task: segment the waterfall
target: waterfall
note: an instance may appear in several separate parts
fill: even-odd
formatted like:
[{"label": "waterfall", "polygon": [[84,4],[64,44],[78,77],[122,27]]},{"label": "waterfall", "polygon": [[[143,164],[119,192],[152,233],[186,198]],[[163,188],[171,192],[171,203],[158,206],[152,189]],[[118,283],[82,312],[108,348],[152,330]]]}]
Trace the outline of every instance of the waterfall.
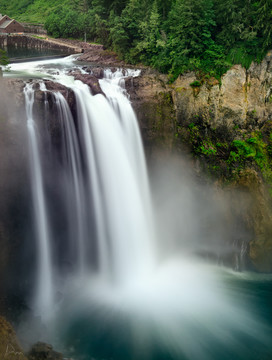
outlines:
[{"label": "waterfall", "polygon": [[[70,76],[68,71],[75,66],[70,59],[61,61],[56,70],[49,62],[11,65],[12,71],[25,68],[35,79],[24,88],[29,146],[29,162],[34,231],[37,256],[33,269],[37,274],[34,291],[34,311],[41,316],[53,343],[58,339],[68,358],[87,360],[91,358],[121,360],[139,359],[148,360],[230,359],[253,360],[263,355],[271,354],[271,327],[267,326],[260,313],[255,316],[251,292],[252,280],[249,274],[234,274],[231,270],[208,263],[191,251],[191,245],[197,251],[205,248],[205,238],[201,232],[199,211],[204,212],[209,210],[206,202],[196,211],[200,203],[199,194],[190,182],[191,178],[184,177],[184,185],[180,186],[181,177],[171,166],[166,169],[163,185],[158,187],[163,195],[156,208],[162,207],[162,216],[156,224],[160,234],[154,230],[152,205],[143,148],[137,121],[124,87],[125,76],[137,76],[137,71],[104,71],[105,77],[99,81],[104,94],[92,95],[88,86]],[[70,109],[63,92],[49,91],[40,79],[45,76],[73,90],[76,103],[76,111]],[[44,105],[39,109],[41,118],[33,116],[34,88],[44,92]],[[48,123],[46,137],[41,126],[42,120]],[[241,252],[242,261],[246,249],[244,245]],[[217,240],[222,234],[216,233],[216,245],[220,244]],[[173,198],[168,199],[168,187]]]},{"label": "waterfall", "polygon": [[[152,248],[152,224],[149,211],[150,207],[149,200],[146,196],[147,192],[147,175],[139,132],[137,131],[136,118],[124,94],[118,103],[122,111],[126,113],[126,119],[119,117],[110,105],[108,100],[102,95],[92,96],[86,85],[76,84],[74,91],[76,95],[78,109],[80,133],[83,143],[88,173],[89,189],[93,198],[97,231],[99,254],[99,260],[101,275],[112,279],[117,283],[131,282],[133,278],[139,278],[151,271],[154,264],[154,252]],[[127,133],[128,123],[135,132],[129,137]],[[116,93],[120,97],[121,93]],[[127,107],[130,111],[126,112]]]},{"label": "waterfall", "polygon": [[75,266],[79,274],[83,275],[86,267],[86,250],[85,243],[87,239],[86,212],[85,197],[86,195],[84,185],[82,165],[78,139],[75,128],[74,120],[70,111],[70,109],[65,99],[61,93],[54,93],[58,112],[58,118],[61,124],[64,144],[63,154],[65,158],[66,172],[67,181],[69,181],[68,196],[69,201],[68,206],[68,219],[70,227],[69,231],[70,237],[68,246],[69,246],[71,250],[76,252],[76,262]]},{"label": "waterfall", "polygon": [[50,243],[51,237],[48,221],[47,207],[46,202],[43,183],[43,176],[42,169],[36,124],[33,115],[34,92],[32,84],[27,84],[24,89],[25,99],[26,105],[27,125],[29,148],[30,170],[30,176],[31,182],[33,210],[35,222],[35,230],[37,242],[37,262],[38,266],[36,283],[36,295],[35,306],[40,313],[46,316],[53,306],[52,261],[52,256]]},{"label": "waterfall", "polygon": [[[34,92],[32,84],[27,84],[25,88],[30,146],[30,162],[33,200],[37,235],[37,246],[39,250],[38,283],[36,294],[37,302],[42,312],[53,307],[54,289],[52,278],[57,279],[62,282],[67,280],[68,274],[63,276],[58,266],[65,252],[70,263],[69,276],[77,276],[85,279],[96,274],[104,283],[124,287],[135,281],[141,281],[154,271],[155,262],[154,234],[147,172],[141,139],[136,118],[122,84],[124,76],[118,74],[113,77],[107,77],[101,81],[101,86],[107,97],[100,95],[93,96],[88,86],[65,75],[61,77],[61,82],[73,89],[76,99],[78,120],[76,125],[66,100],[60,92],[52,92],[57,113],[57,120],[61,129],[61,150],[62,165],[55,168],[55,175],[59,173],[63,183],[57,194],[64,205],[63,210],[68,228],[65,249],[61,251],[56,250],[55,241],[59,236],[48,218],[45,190],[43,180],[43,164],[41,160],[44,153],[49,159],[51,163],[55,155],[38,146],[36,125],[32,115]],[[94,256],[97,258],[97,269],[93,270],[90,263]],[[46,94],[44,112],[50,111]],[[40,83],[40,90],[48,93],[44,83]]]}]

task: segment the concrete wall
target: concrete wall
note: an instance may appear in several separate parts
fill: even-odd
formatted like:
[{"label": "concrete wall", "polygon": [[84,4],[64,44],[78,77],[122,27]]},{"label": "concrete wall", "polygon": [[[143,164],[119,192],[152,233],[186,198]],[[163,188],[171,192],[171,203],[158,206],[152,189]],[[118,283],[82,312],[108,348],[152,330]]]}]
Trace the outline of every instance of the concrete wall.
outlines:
[{"label": "concrete wall", "polygon": [[64,53],[67,54],[72,54],[81,52],[81,49],[80,49],[58,44],[47,40],[40,39],[25,35],[14,35],[0,34],[0,48],[4,48],[9,45],[17,47],[35,48],[44,49],[54,49],[59,50]]}]

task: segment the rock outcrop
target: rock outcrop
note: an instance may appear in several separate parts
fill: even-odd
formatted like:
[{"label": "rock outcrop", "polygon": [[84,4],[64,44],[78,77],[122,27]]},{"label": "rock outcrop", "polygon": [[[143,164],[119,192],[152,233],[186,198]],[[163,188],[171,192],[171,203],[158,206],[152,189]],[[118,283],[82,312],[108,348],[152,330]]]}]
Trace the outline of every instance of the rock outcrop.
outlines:
[{"label": "rock outcrop", "polygon": [[108,50],[104,50],[104,49],[103,45],[98,45],[92,44],[87,47],[89,48],[84,49],[84,52],[77,60],[85,62],[90,62],[98,65],[103,64],[103,66],[115,66],[122,67],[126,66],[125,62],[118,59],[118,56],[113,52]]},{"label": "rock outcrop", "polygon": [[[220,84],[214,79],[210,79],[197,88],[191,86],[197,80],[193,74],[188,74],[180,77],[173,85],[173,99],[177,113],[177,126],[181,126],[181,137],[191,124],[190,134],[186,139],[193,142],[192,129],[195,123],[199,124],[197,140],[205,139],[202,143],[205,148],[199,151],[199,156],[207,160],[209,150],[214,158],[220,158],[220,151],[225,158],[216,163],[212,163],[214,167],[219,167],[217,177],[221,177],[221,183],[228,181],[234,189],[238,189],[240,193],[246,194],[247,199],[243,211],[238,215],[249,231],[249,243],[246,251],[254,269],[261,272],[272,272],[272,229],[271,168],[270,144],[271,134],[272,106],[272,52],[269,52],[260,64],[253,63],[248,70],[236,65],[223,76]],[[221,163],[226,167],[226,174],[222,173]],[[212,142],[212,133],[219,136]],[[219,143],[221,147],[216,147],[215,140]],[[234,195],[232,201],[235,205],[236,199]],[[245,147],[253,143],[254,147]],[[202,136],[199,130],[202,126]],[[211,152],[217,152],[216,156]],[[237,148],[231,144],[236,144]],[[223,147],[229,151],[225,151]]]},{"label": "rock outcrop", "polygon": [[82,70],[84,70],[88,73],[90,73],[96,77],[98,79],[102,79],[104,76],[104,69],[101,67],[94,67],[86,66],[82,68],[84,69]]},{"label": "rock outcrop", "polygon": [[173,98],[177,112],[177,117],[180,122],[190,121],[196,116],[202,116],[207,126],[218,127],[225,124],[229,129],[236,125],[245,128],[250,126],[255,127],[261,125],[272,118],[272,52],[270,52],[260,64],[253,63],[248,70],[239,65],[234,66],[222,77],[221,82],[213,78],[201,82],[196,77],[194,73],[189,73],[179,77],[171,86],[173,90]]},{"label": "rock outcrop", "polygon": [[240,191],[247,194],[248,202],[246,209],[241,215],[241,217],[247,225],[248,229],[253,229],[254,232],[248,247],[249,256],[255,269],[261,272],[271,272],[272,268],[272,224],[271,199],[263,180],[255,170],[247,169],[240,173],[239,179],[235,182],[234,187]]},{"label": "rock outcrop", "polygon": [[[239,65],[235,65],[222,77],[221,82],[214,78],[199,80],[193,72],[182,75],[172,84],[168,83],[167,77],[152,71],[144,71],[140,77],[126,80],[126,86],[136,112],[140,119],[144,134],[149,133],[155,127],[161,128],[161,119],[157,114],[165,110],[161,103],[162,97],[167,97],[166,105],[171,105],[171,116],[172,130],[161,137],[161,132],[157,133],[157,138],[165,138],[164,144],[168,147],[175,144],[173,138],[177,126],[185,126],[201,117],[204,126],[213,128],[226,127],[230,130],[235,126],[252,129],[261,126],[266,122],[272,119],[272,50],[260,64],[253,63],[248,70]],[[157,141],[156,133],[153,140]],[[170,114],[168,109],[166,113]]]},{"label": "rock outcrop", "polygon": [[125,84],[133,107],[136,112],[147,154],[151,157],[159,151],[168,152],[172,150],[175,140],[176,117],[172,95],[172,90],[167,84],[167,76],[153,72],[143,71],[141,76],[134,78],[127,78]]},{"label": "rock outcrop", "polygon": [[142,75],[137,78],[127,79],[126,84],[133,106],[138,116],[147,152],[151,157],[161,149],[171,152],[188,150],[193,152],[195,161],[198,167],[202,163],[202,168],[218,186],[227,185],[235,192],[230,191],[231,202],[235,208],[237,197],[237,189],[243,194],[242,198],[246,202],[242,210],[237,211],[237,215],[247,230],[246,251],[252,267],[256,270],[262,272],[272,272],[272,203],[268,188],[272,186],[270,179],[271,165],[270,153],[272,125],[272,53],[270,51],[260,64],[253,63],[248,70],[238,65],[233,66],[222,78],[220,82],[216,78],[203,79],[197,78],[195,73],[187,73],[181,76],[173,83],[169,84],[166,77],[153,71],[143,71]]},{"label": "rock outcrop", "polygon": [[0,315],[0,359],[7,360],[15,360],[13,359],[27,360],[27,359],[24,354],[23,350],[19,344],[14,330],[10,324],[2,317]]},{"label": "rock outcrop", "polygon": [[63,355],[60,353],[54,350],[52,346],[48,344],[42,342],[38,342],[32,346],[30,350],[26,354],[20,345],[16,335],[15,331],[11,325],[4,317],[0,316],[0,360],[12,360],[16,359],[21,360],[63,360]]},{"label": "rock outcrop", "polygon": [[101,94],[105,96],[100,86],[98,79],[94,75],[90,74],[85,74],[71,73],[72,76],[74,76],[75,80],[79,80],[88,85],[91,91],[92,95],[94,95]]},{"label": "rock outcrop", "polygon": [[28,353],[28,360],[63,360],[63,356],[61,353],[54,351],[52,346],[48,344],[41,342],[37,342],[39,343],[34,344],[31,349]]}]

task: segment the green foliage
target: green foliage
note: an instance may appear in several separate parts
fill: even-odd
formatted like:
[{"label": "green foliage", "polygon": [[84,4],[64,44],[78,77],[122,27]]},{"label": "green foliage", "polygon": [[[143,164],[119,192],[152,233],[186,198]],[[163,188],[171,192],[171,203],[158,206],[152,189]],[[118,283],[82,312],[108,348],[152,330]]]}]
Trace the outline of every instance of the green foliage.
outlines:
[{"label": "green foliage", "polygon": [[201,82],[200,82],[197,80],[193,81],[195,82],[190,83],[190,86],[194,88],[195,87],[196,88],[197,87],[201,87]]},{"label": "green foliage", "polygon": [[272,0],[260,0],[257,8],[256,9],[256,13],[257,21],[256,28],[258,29],[262,36],[262,41],[263,49],[265,50],[272,45]]},{"label": "green foliage", "polygon": [[11,17],[12,17],[19,21],[27,22],[40,23],[44,23],[47,17],[59,7],[61,7],[65,10],[70,9],[70,0],[49,0],[45,1],[41,0],[22,0],[18,1],[14,0],[0,0],[0,5],[1,13],[4,13]]},{"label": "green foliage", "polygon": [[243,158],[255,157],[256,153],[256,151],[255,147],[251,145],[247,139],[247,141],[239,140],[234,140],[233,142],[233,146],[236,147],[237,151],[239,156]]},{"label": "green foliage", "polygon": [[266,52],[272,45],[272,0],[253,1],[249,0],[151,0],[24,0],[0,0],[0,8],[2,13],[6,13],[20,21],[43,22],[49,34],[58,37],[68,37],[81,38],[86,37],[92,41],[100,42],[117,52],[120,57],[131,63],[141,62],[169,74],[170,81],[174,81],[179,75],[187,71],[195,71],[199,79],[209,76],[219,79],[231,65],[239,63],[248,68],[252,61],[261,61]]},{"label": "green foliage", "polygon": [[261,45],[259,40],[255,39],[255,40],[244,42],[237,43],[236,46],[231,49],[226,59],[231,64],[240,64],[247,69],[248,69],[252,61],[260,62],[263,58],[265,56],[265,52],[261,49]]},{"label": "green foliage", "polygon": [[213,144],[209,141],[204,141],[202,145],[199,147],[198,151],[203,154],[208,156],[213,155],[214,155],[218,152],[217,151]]},{"label": "green foliage", "polygon": [[161,49],[165,46],[165,42],[162,38],[161,34],[159,30],[161,24],[161,20],[160,15],[158,11],[157,1],[155,0],[152,7],[150,14],[146,21],[142,21],[139,26],[139,33],[140,39],[136,46],[136,48],[140,55],[140,59],[150,65],[156,66],[157,60],[157,56]]},{"label": "green foliage", "polygon": [[[224,138],[226,130],[223,129],[220,131],[203,126],[202,122],[197,119],[196,123],[192,122],[187,126],[188,136],[184,138],[189,142],[192,152],[196,157],[200,157],[205,160],[204,167],[210,175],[215,175],[229,180],[230,179],[237,176],[241,170],[247,167],[252,167],[261,173],[268,184],[272,187],[272,131],[263,130],[264,136],[261,131],[256,131],[239,138],[232,140],[228,138]],[[238,130],[236,136],[241,136]]]},{"label": "green foliage", "polygon": [[0,50],[0,65],[7,65],[9,62],[9,60],[5,51],[1,49]]},{"label": "green foliage", "polygon": [[227,162],[231,169],[239,170],[246,166],[246,164],[253,166],[255,165],[262,174],[264,178],[268,183],[268,184],[272,185],[272,155],[270,147],[270,143],[264,141],[260,132],[252,133],[250,137],[244,140],[234,140],[231,147],[233,149],[231,150]]}]

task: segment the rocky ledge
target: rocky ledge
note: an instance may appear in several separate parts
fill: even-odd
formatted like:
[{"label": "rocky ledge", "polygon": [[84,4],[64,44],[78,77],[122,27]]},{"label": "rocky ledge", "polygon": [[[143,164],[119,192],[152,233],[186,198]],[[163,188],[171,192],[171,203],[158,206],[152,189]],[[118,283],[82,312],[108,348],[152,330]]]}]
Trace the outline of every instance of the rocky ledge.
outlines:
[{"label": "rocky ledge", "polygon": [[11,360],[18,359],[23,360],[27,360],[26,356],[24,354],[23,350],[20,345],[16,337],[15,331],[14,330],[10,324],[4,318],[0,316],[0,359]]},{"label": "rocky ledge", "polygon": [[27,359],[30,360],[62,360],[64,359],[62,354],[58,352],[55,351],[51,345],[41,342],[37,342],[39,343],[34,344],[30,350],[27,354]]},{"label": "rocky ledge", "polygon": [[125,62],[120,60],[117,55],[114,52],[107,50],[106,51],[102,45],[94,45],[90,44],[87,48],[84,49],[84,53],[77,59],[79,61],[92,63],[101,65],[105,66],[116,67],[124,67],[128,65]]},{"label": "rocky ledge", "polygon": [[25,352],[21,346],[17,338],[15,331],[12,326],[4,317],[0,316],[0,360],[12,360],[16,359],[21,360],[65,360],[62,354],[54,350],[52,346],[48,344],[42,342],[38,342],[34,344],[28,352]]},{"label": "rocky ledge", "polygon": [[[77,72],[72,72],[69,74],[75,78],[75,80],[79,80],[89,86],[90,89],[93,96],[94,95],[101,94],[105,96],[105,95],[100,86],[98,78],[93,74],[84,74]],[[98,75],[100,75],[99,72]]]},{"label": "rocky ledge", "polygon": [[[239,228],[243,228],[244,240],[238,239],[239,231],[234,234],[233,243],[243,242],[250,267],[261,272],[272,272],[272,146],[272,52],[270,51],[260,64],[253,63],[247,71],[239,65],[233,66],[220,80],[213,78],[206,79],[197,77],[193,72],[182,75],[173,83],[169,85],[168,78],[154,71],[143,71],[141,77],[127,79],[126,86],[131,100],[139,119],[145,144],[150,157],[156,157],[159,152],[184,152],[192,154],[191,161],[197,173],[202,169],[202,179],[206,179],[216,187],[226,189],[229,193],[234,220],[240,222]],[[240,198],[240,205],[236,202]]]}]

